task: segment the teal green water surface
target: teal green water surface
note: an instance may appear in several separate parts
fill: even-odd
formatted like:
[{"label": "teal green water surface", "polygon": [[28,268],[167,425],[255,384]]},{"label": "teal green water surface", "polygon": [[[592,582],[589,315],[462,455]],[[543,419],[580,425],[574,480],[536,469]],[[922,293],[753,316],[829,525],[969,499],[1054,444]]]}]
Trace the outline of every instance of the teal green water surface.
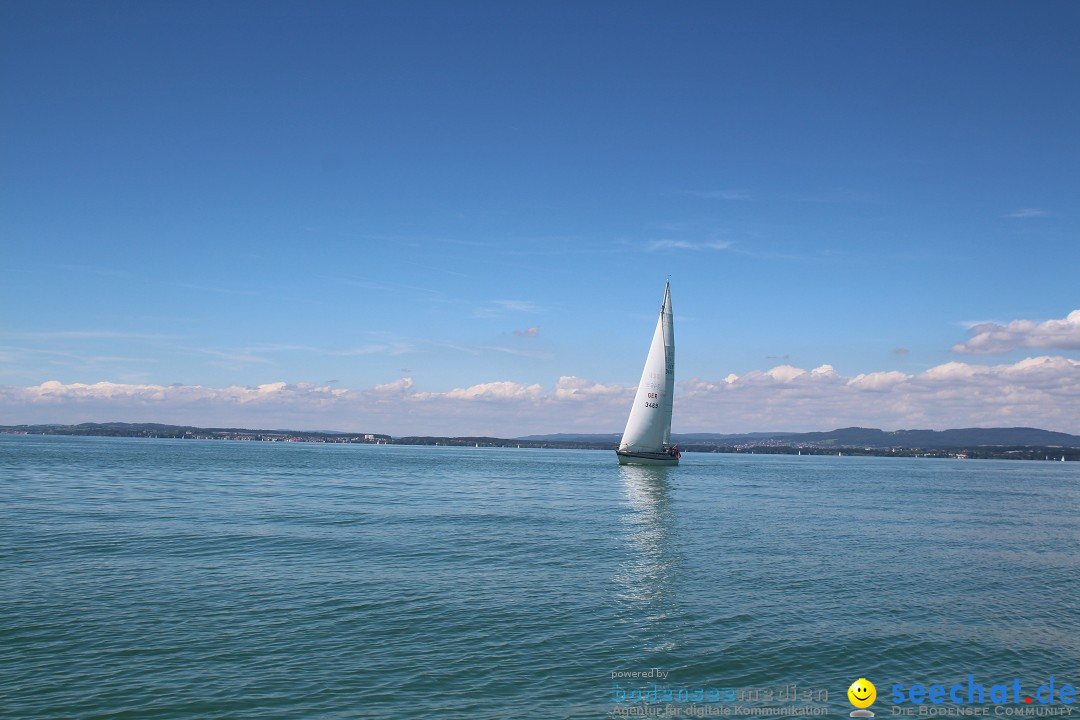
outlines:
[{"label": "teal green water surface", "polygon": [[[892,715],[891,687],[935,684],[1020,682],[1026,696],[1053,676],[1056,687],[1080,684],[1080,463],[686,454],[680,468],[620,468],[610,452],[0,436],[0,717],[30,720],[61,718],[608,718],[630,711],[746,713],[738,703],[623,703],[619,691],[774,688],[796,685],[829,693],[816,707],[840,718],[852,710],[845,691],[860,676],[877,684],[877,717]],[[799,712],[758,698],[757,707],[777,707],[779,717]],[[662,680],[629,677],[655,668],[667,674]]]}]

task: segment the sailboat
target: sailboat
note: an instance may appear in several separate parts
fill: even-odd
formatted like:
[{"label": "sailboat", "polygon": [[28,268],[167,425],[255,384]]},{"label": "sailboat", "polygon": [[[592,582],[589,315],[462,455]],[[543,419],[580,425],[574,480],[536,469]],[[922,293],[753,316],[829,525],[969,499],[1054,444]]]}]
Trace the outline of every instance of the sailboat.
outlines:
[{"label": "sailboat", "polygon": [[617,453],[620,465],[678,465],[681,456],[677,446],[671,445],[670,440],[674,385],[674,341],[670,289],[670,283],[666,283],[660,314],[638,388]]}]

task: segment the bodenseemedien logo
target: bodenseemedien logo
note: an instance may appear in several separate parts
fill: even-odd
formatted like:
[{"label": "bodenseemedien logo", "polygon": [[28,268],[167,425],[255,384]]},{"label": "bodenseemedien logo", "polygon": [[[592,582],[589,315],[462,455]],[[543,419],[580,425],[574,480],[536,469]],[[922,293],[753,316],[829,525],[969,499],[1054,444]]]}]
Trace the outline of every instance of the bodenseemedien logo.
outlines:
[{"label": "bodenseemedien logo", "polygon": [[850,713],[850,717],[869,718],[874,717],[874,713],[866,708],[873,704],[876,698],[876,688],[872,683],[864,678],[859,678],[848,688],[848,697],[850,702],[856,709]]}]

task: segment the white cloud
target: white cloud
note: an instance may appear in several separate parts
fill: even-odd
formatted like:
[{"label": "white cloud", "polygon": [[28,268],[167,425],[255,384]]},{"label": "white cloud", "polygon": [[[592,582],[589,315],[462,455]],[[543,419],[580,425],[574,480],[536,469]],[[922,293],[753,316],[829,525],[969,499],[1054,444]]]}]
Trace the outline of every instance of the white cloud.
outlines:
[{"label": "white cloud", "polygon": [[[527,385],[505,381],[498,381],[476,385],[466,388],[459,388],[440,395],[449,399],[483,400],[528,399],[535,399],[540,396],[542,389],[539,384]],[[441,397],[438,393],[426,395],[430,398]]]},{"label": "white cloud", "polygon": [[139,384],[127,384],[104,382],[89,384],[76,383],[64,384],[57,381],[47,381],[38,386],[19,388],[0,388],[0,400],[14,404],[19,402],[33,404],[56,405],[106,401],[144,406],[165,403],[180,405],[209,402],[238,405],[283,400],[321,400],[343,397],[348,391],[303,384],[292,385],[282,382],[262,384],[254,387],[231,386],[224,388],[210,388],[202,386]]},{"label": "white cloud", "polygon": [[413,387],[413,379],[409,377],[404,377],[390,383],[376,385],[371,392],[378,395],[403,395]]},{"label": "white cloud", "polygon": [[538,326],[532,326],[524,330],[514,330],[513,335],[520,337],[526,337],[530,338],[537,337],[538,333]]},{"label": "white cloud", "polygon": [[1011,218],[1020,218],[1045,217],[1050,214],[1045,210],[1036,208],[1022,208],[1008,214],[1006,217]]},{"label": "white cloud", "polygon": [[807,371],[784,364],[773,368],[764,374],[766,377],[783,382],[790,382],[802,375]]},{"label": "white cloud", "polygon": [[1004,353],[1020,348],[1036,348],[1066,350],[1080,350],[1080,310],[1075,310],[1063,319],[1055,319],[1039,322],[1028,320],[1014,320],[1006,325],[990,322],[976,324],[969,328],[970,339],[952,346],[952,352],[971,354],[997,354]]},{"label": "white cloud", "polygon": [[862,390],[877,391],[883,391],[891,389],[898,384],[907,380],[909,376],[902,372],[896,371],[888,371],[884,372],[877,372],[866,374],[860,374],[848,381],[849,385],[856,387]]},{"label": "white cloud", "polygon": [[606,385],[573,376],[561,376],[557,382],[555,388],[555,400],[578,400],[587,401],[597,397],[612,397],[624,399],[626,403],[630,402],[635,388],[627,388],[621,385]]},{"label": "white cloud", "polygon": [[[635,388],[564,375],[551,386],[498,380],[440,392],[417,389],[409,376],[362,390],[271,381],[254,387],[100,383],[88,384],[51,381],[30,387],[0,387],[0,416],[5,424],[51,422],[68,423],[103,421],[154,422],[214,426],[317,428],[407,434],[511,436],[547,432],[615,432],[623,426]],[[887,429],[989,426],[1032,426],[1080,434],[1080,360],[1042,355],[999,366],[951,362],[914,374],[892,370],[844,376],[827,364],[811,370],[785,365],[712,380],[693,378],[677,385],[674,431],[742,432],[768,430],[822,430],[858,425]]]},{"label": "white cloud", "polygon": [[755,430],[820,430],[853,425],[860,425],[892,429],[920,427],[938,429],[974,426],[1033,426],[1075,433],[1080,431],[1080,362],[1062,357],[1034,357],[1011,364],[989,366],[950,362],[913,375],[893,370],[844,377],[827,365],[810,372],[785,365],[766,371],[752,371],[740,376],[730,374],[722,381],[707,381],[695,378],[681,384],[684,394],[676,399],[678,426],[736,432]]}]

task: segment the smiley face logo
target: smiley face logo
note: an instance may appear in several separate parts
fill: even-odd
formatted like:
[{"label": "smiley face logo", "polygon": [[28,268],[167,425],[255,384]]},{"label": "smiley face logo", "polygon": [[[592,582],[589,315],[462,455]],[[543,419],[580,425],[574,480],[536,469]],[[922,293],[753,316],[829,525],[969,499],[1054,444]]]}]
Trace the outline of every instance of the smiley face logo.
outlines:
[{"label": "smiley face logo", "polygon": [[860,678],[848,688],[848,697],[850,702],[857,708],[866,708],[873,704],[876,698],[876,689],[874,685],[864,678]]}]

